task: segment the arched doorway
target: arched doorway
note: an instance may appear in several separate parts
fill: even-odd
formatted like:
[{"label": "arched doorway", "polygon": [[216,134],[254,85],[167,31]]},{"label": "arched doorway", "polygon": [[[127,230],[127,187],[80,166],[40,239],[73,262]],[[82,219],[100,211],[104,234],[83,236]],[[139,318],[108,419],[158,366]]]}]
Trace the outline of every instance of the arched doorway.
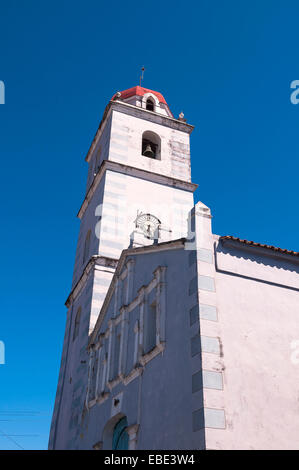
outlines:
[{"label": "arched doorway", "polygon": [[119,420],[115,426],[113,431],[112,450],[128,450],[129,442],[129,438],[128,434],[126,430],[128,423],[127,424],[127,419],[128,418],[124,417],[123,418]]}]

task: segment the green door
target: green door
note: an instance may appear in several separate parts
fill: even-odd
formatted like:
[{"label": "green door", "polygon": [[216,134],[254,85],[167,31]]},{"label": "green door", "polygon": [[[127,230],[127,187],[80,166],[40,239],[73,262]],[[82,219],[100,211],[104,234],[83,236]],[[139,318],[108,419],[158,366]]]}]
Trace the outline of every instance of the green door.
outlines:
[{"label": "green door", "polygon": [[113,436],[112,449],[115,450],[128,450],[129,437],[127,432],[126,429],[128,422],[127,424],[127,419],[128,418],[124,417],[114,426]]}]

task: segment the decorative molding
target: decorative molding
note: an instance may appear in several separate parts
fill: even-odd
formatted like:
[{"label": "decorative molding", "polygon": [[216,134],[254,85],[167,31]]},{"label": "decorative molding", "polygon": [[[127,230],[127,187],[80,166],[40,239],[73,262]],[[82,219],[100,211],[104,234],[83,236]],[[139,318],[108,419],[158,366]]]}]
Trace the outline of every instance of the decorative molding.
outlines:
[{"label": "decorative molding", "polygon": [[165,343],[160,343],[150,351],[147,353],[142,355],[139,360],[142,365],[144,366],[150,361],[158,355],[164,351],[165,347]]},{"label": "decorative molding", "polygon": [[99,255],[93,255],[90,259],[85,267],[81,276],[71,291],[65,303],[65,304],[68,309],[73,301],[74,301],[85,286],[91,272],[96,269],[96,266],[108,267],[112,269],[111,274],[113,274],[117,266],[118,260],[113,258],[108,257]]},{"label": "decorative molding", "polygon": [[[93,336],[93,343],[90,343],[89,349],[90,353],[89,368],[89,375],[87,395],[88,408],[99,402],[98,390],[102,393],[106,385],[110,391],[120,383],[126,385],[142,373],[144,368],[149,361],[164,351],[165,347],[166,298],[166,266],[158,266],[153,273],[153,278],[148,284],[141,287],[137,292],[137,296],[127,305],[121,306],[113,318],[109,318],[106,331]],[[155,288],[155,300],[157,308],[156,329],[156,345],[152,350],[144,354],[144,337],[143,333],[147,304],[148,296]],[[140,307],[139,318],[135,323],[134,328],[135,337],[134,344],[134,358],[133,369],[125,376],[126,367],[129,315],[130,312],[139,306]],[[112,377],[112,365],[114,362],[114,346],[116,327],[121,324],[121,336],[117,377]],[[102,358],[104,353],[103,344],[103,338],[108,338],[107,372],[103,372],[105,375],[100,387],[100,371],[103,363]],[[91,373],[95,359],[97,354],[98,365],[96,373],[95,394],[95,399],[89,400],[90,390],[93,390],[93,383],[90,382],[95,379]],[[115,276],[116,289],[119,290],[119,278],[125,279],[122,271]],[[130,262],[125,265],[125,271],[128,275],[129,271],[128,266],[132,267],[134,263]]]},{"label": "decorative molding", "polygon": [[110,394],[111,393],[105,392],[103,394],[102,392],[98,398],[97,398],[96,402],[97,404],[101,404],[109,398]]},{"label": "decorative molding", "polygon": [[[185,238],[181,238],[176,240],[165,242],[159,244],[136,248],[129,248],[123,251],[120,258],[115,272],[110,284],[101,309],[97,320],[93,330],[90,335],[88,346],[89,347],[93,344],[98,333],[100,329],[101,325],[106,313],[110,302],[115,291],[116,285],[118,281],[120,273],[121,273],[124,267],[127,257],[131,255],[136,255],[146,253],[157,252],[167,250],[180,249],[184,248],[186,240]],[[132,305],[134,301],[129,304]]]},{"label": "decorative molding", "polygon": [[123,378],[123,381],[124,385],[128,385],[131,382],[137,377],[141,375],[143,372],[144,368],[139,365],[136,365],[128,375]]},{"label": "decorative molding", "polygon": [[146,103],[148,98],[149,98],[153,99],[155,108],[154,107],[154,112],[156,112],[156,108],[160,108],[159,101],[158,99],[153,93],[149,92],[144,94],[141,101],[142,103],[142,108],[146,109]]},{"label": "decorative molding", "polygon": [[157,183],[186,190],[193,193],[197,188],[197,184],[175,178],[128,165],[110,160],[104,160],[101,164],[99,169],[95,177],[88,190],[84,200],[78,212],[77,216],[80,220],[85,212],[96,190],[106,171],[109,170],[124,174],[130,176],[136,177]]},{"label": "decorative molding", "polygon": [[137,107],[123,101],[115,100],[113,103],[112,109],[125,114],[132,115],[135,117],[145,120],[177,130],[190,134],[194,128],[192,125],[182,121],[166,115],[158,114],[154,112],[149,111],[143,108]]}]

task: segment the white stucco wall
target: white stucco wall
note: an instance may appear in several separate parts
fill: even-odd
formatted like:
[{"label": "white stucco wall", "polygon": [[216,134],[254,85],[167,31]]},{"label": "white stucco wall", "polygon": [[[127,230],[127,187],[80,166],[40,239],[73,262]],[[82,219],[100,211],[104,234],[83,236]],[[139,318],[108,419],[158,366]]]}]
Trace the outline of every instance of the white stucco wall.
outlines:
[{"label": "white stucco wall", "polygon": [[[260,247],[253,247],[237,242],[229,242],[212,235],[210,213],[198,204],[195,208],[195,219],[197,230],[197,286],[194,278],[192,288],[198,292],[200,327],[200,342],[198,346],[201,350],[204,409],[194,410],[194,426],[199,429],[204,418],[206,449],[298,449],[299,416],[298,412],[298,365],[292,359],[292,342],[299,339],[298,315],[299,311],[299,268],[298,257],[284,254]],[[195,385],[194,395],[201,393]]]},{"label": "white stucco wall", "polygon": [[150,213],[156,216],[161,222],[166,231],[171,230],[168,239],[175,239],[186,235],[188,214],[193,205],[193,193],[177,188],[130,176],[112,171],[106,171],[106,183],[103,201],[102,221],[98,227],[100,231],[100,235],[99,254],[115,257],[119,257],[122,250],[130,245],[130,237],[135,228],[135,220],[137,216],[137,211],[145,213]]},{"label": "white stucco wall", "polygon": [[298,392],[299,364],[294,364],[291,359],[292,351],[291,342],[299,339],[299,267],[296,258],[287,260],[282,256],[271,257],[271,252],[266,256],[261,257],[258,253],[252,253],[248,250],[239,250],[231,248],[227,254],[217,250],[217,261],[219,270],[227,270],[231,273],[216,272],[217,307],[220,325],[219,332],[221,340],[224,366],[223,375],[223,395],[221,399],[209,397],[209,406],[225,406],[226,426],[225,433],[221,430],[207,430],[208,444],[214,448],[251,449],[299,449],[299,423]]},{"label": "white stucco wall", "polygon": [[[191,182],[190,147],[189,134],[158,122],[151,122],[147,120],[115,110],[113,110],[111,126],[111,140],[108,159],[156,173]],[[157,160],[145,157],[141,155],[142,141],[142,134],[146,131],[152,131],[161,137],[161,160]]]}]

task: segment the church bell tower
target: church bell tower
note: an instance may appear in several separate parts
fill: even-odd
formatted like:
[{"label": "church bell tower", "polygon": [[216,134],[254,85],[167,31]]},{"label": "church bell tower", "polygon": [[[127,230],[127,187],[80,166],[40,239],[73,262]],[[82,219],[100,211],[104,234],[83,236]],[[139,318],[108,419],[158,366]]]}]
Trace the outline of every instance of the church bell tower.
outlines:
[{"label": "church bell tower", "polygon": [[[188,226],[188,215],[194,204],[193,193],[197,186],[191,182],[190,148],[189,140],[193,127],[187,123],[182,113],[178,119],[174,117],[162,94],[139,86],[114,94],[106,107],[98,129],[85,159],[88,164],[88,176],[85,196],[78,213],[80,226],[71,292],[65,302],[68,309],[61,366],[51,429],[49,448],[56,448],[57,437],[62,442],[63,427],[68,423],[70,436],[78,431],[80,418],[73,403],[84,401],[83,385],[87,374],[86,349],[88,337],[96,322],[122,250],[127,248],[172,240],[187,236]],[[71,442],[65,442],[65,448],[72,448]]]}]

